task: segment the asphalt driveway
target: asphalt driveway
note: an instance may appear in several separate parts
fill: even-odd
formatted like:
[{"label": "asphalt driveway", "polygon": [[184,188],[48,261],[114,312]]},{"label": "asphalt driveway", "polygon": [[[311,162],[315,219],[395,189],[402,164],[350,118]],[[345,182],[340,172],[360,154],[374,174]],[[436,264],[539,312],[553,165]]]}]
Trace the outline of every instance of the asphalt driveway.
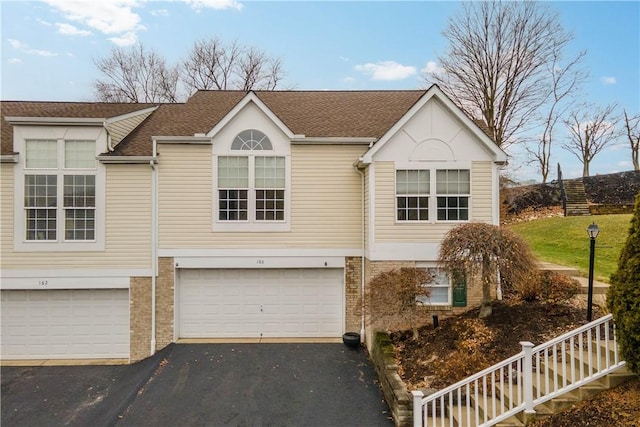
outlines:
[{"label": "asphalt driveway", "polygon": [[353,350],[341,344],[175,344],[151,358],[134,365],[122,366],[34,367],[1,367],[2,401],[2,425],[21,426],[57,425],[92,426],[329,426],[392,426],[388,408],[378,387],[374,370],[363,349]]}]

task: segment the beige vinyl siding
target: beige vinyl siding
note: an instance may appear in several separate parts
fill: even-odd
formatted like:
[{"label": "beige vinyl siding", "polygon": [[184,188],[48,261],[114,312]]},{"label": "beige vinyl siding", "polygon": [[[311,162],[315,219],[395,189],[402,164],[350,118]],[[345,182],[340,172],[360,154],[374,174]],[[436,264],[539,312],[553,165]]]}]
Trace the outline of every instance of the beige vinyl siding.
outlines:
[{"label": "beige vinyl siding", "polygon": [[159,147],[158,184],[158,208],[159,248],[188,247],[202,245],[209,241],[214,241],[211,237],[212,195],[212,149],[210,145],[199,145],[163,144]]},{"label": "beige vinyl siding", "polygon": [[[4,200],[13,194],[13,174],[6,179],[3,167],[2,197],[3,201],[2,212],[2,268],[24,269],[29,268],[39,269],[52,268],[151,268],[151,168],[147,165],[106,165],[105,250],[96,252],[57,252],[53,251],[41,252],[13,252],[13,239],[9,237],[7,232],[12,231],[13,223],[12,219],[4,220],[13,217],[13,207],[5,206]],[[4,225],[10,221],[12,225]],[[6,183],[11,181],[11,187]]]},{"label": "beige vinyl siding", "polygon": [[291,147],[291,219],[291,230],[286,232],[213,232],[213,192],[217,190],[212,187],[212,155],[210,146],[182,145],[163,144],[160,149],[159,182],[159,248],[168,248],[359,248],[361,243],[361,178],[353,166],[354,161],[364,153],[366,147],[329,145],[295,145]]},{"label": "beige vinyl siding", "polygon": [[120,142],[134,129],[152,113],[152,110],[144,114],[141,114],[111,123],[107,125],[107,129],[111,137],[111,142],[114,147]]},{"label": "beige vinyl siding", "polygon": [[14,219],[14,169],[17,165],[6,163],[0,163],[0,252],[2,256],[0,256],[0,268],[7,268],[10,264],[6,263],[6,256],[12,251],[14,238],[13,217]]},{"label": "beige vinyl siding", "polygon": [[493,166],[489,160],[482,162],[472,162],[471,179],[471,186],[472,198],[471,202],[472,216],[473,221],[492,222],[493,196],[492,198],[493,180],[492,170]]},{"label": "beige vinyl siding", "polygon": [[[376,241],[381,243],[398,242],[408,243],[431,242],[437,242],[441,240],[445,233],[458,223],[433,222],[423,223],[399,223],[395,221],[395,170],[393,162],[375,162],[375,169],[376,173],[375,180],[375,189],[376,193],[375,206],[376,211],[375,224]],[[492,194],[492,183],[491,162],[472,162],[471,177],[472,181],[471,194],[471,220],[491,222]],[[435,212],[429,211],[430,218],[434,218]]]}]

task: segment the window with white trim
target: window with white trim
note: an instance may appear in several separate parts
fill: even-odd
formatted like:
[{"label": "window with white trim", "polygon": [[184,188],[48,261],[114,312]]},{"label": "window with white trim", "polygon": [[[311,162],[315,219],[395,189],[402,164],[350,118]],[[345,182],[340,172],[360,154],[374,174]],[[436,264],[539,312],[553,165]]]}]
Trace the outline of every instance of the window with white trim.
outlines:
[{"label": "window with white trim", "polygon": [[231,144],[230,150],[233,155],[221,155],[217,157],[218,222],[278,223],[286,221],[286,156],[267,155],[274,149],[270,139],[262,132],[254,129],[249,129],[241,132],[236,136]]},{"label": "window with white trim", "polygon": [[96,162],[95,158],[96,140],[27,139],[25,143],[24,186],[24,206],[25,224],[24,237],[27,242],[41,241],[46,242],[88,242],[95,241],[96,235],[95,211],[96,207]]},{"label": "window with white trim", "polygon": [[431,277],[431,279],[429,283],[424,284],[424,287],[429,290],[429,295],[420,296],[415,299],[419,304],[426,305],[451,305],[451,282],[448,274],[443,270],[436,268],[429,267],[425,268]]},{"label": "window with white trim", "polygon": [[436,177],[437,220],[441,221],[469,221],[470,179],[470,170],[466,169],[449,169],[447,170],[436,170]]},{"label": "window with white trim", "polygon": [[429,170],[396,170],[396,217],[398,221],[427,221],[429,217],[430,172]]}]

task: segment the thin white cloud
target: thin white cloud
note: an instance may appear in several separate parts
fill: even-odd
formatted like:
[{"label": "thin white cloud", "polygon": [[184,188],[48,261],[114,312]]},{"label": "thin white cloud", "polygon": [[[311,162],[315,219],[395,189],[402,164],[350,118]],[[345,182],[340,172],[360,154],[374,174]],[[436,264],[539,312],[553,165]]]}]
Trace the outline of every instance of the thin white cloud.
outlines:
[{"label": "thin white cloud", "polygon": [[8,39],[9,44],[14,48],[17,49],[23,49],[27,47],[28,46],[24,43],[16,39]]},{"label": "thin white cloud", "polygon": [[371,76],[372,80],[387,81],[391,81],[402,80],[416,74],[417,72],[416,68],[412,66],[406,66],[393,61],[383,61],[375,64],[373,63],[368,63],[360,65],[356,65],[354,69],[367,75]]},{"label": "thin white cloud", "polygon": [[349,62],[350,58],[345,56],[339,56],[339,59],[343,61],[344,62]]},{"label": "thin white cloud", "polygon": [[155,9],[157,10],[153,10],[149,13],[154,16],[162,16],[164,17],[169,16],[169,11],[166,9]]},{"label": "thin white cloud", "polygon": [[243,4],[235,0],[184,0],[185,3],[197,11],[199,11],[202,9],[212,9],[216,10],[233,9],[240,11],[244,8]]},{"label": "thin white cloud", "polygon": [[13,64],[17,64],[22,63],[22,60],[18,58],[10,58],[8,61],[8,63]]},{"label": "thin white cloud", "polygon": [[43,20],[40,18],[36,18],[36,21],[41,24],[45,26],[53,26],[53,24],[47,21]]},{"label": "thin white cloud", "polygon": [[107,38],[111,41],[118,46],[124,47],[125,46],[130,46],[136,43],[138,39],[137,38],[137,34],[134,32],[128,32],[119,36]]},{"label": "thin white cloud", "polygon": [[88,36],[92,34],[89,30],[81,30],[73,25],[65,23],[56,23],[56,28],[57,26],[59,34],[74,36]]},{"label": "thin white cloud", "polygon": [[421,70],[422,73],[429,74],[442,74],[445,70],[436,63],[436,62],[432,61],[428,61],[426,65]]},{"label": "thin white cloud", "polygon": [[617,82],[616,78],[612,76],[604,76],[600,78],[601,82],[605,85],[615,85]]},{"label": "thin white cloud", "polygon": [[57,56],[58,54],[50,51],[30,48],[28,44],[16,39],[7,39],[12,47],[26,54],[46,57],[50,57]]},{"label": "thin white cloud", "polygon": [[356,82],[356,78],[350,77],[345,77],[343,80],[344,83],[350,84]]},{"label": "thin white cloud", "polygon": [[132,7],[138,7],[140,2],[133,0],[117,0],[94,2],[95,1],[77,0],[73,1],[67,0],[43,0],[48,4],[62,13],[68,20],[80,23],[108,35],[114,34],[118,34],[141,29],[140,20],[140,16],[132,11]]}]

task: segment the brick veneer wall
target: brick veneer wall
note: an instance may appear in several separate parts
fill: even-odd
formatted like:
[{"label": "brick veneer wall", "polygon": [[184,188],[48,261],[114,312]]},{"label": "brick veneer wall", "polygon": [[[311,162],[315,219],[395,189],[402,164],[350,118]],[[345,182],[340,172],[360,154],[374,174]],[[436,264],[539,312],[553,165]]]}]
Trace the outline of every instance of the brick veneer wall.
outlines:
[{"label": "brick veneer wall", "polygon": [[361,290],[362,286],[361,282],[362,264],[362,257],[346,257],[345,262],[345,331],[350,332],[360,332],[361,326],[361,315],[362,311]]},{"label": "brick veneer wall", "polygon": [[144,359],[150,355],[151,341],[151,277],[130,277],[130,362],[132,363]]},{"label": "brick veneer wall", "polygon": [[175,271],[173,258],[159,258],[158,263],[158,276],[156,284],[156,350],[160,350],[172,342],[174,338],[174,305]]},{"label": "brick veneer wall", "polygon": [[[439,306],[425,306],[425,324],[433,321],[433,316],[437,314],[439,321],[454,315],[463,313],[480,305],[482,300],[482,286],[479,277],[468,278],[467,285],[467,305],[463,307]],[[365,258],[365,275],[367,286],[370,280],[377,275],[383,272],[398,268],[407,267],[411,268],[416,266],[416,262],[412,261],[371,261]],[[366,341],[368,349],[371,351],[375,332],[377,332],[375,327],[372,323],[371,319],[367,314],[366,319]],[[494,299],[496,296],[496,287],[493,285],[491,294]]]}]

